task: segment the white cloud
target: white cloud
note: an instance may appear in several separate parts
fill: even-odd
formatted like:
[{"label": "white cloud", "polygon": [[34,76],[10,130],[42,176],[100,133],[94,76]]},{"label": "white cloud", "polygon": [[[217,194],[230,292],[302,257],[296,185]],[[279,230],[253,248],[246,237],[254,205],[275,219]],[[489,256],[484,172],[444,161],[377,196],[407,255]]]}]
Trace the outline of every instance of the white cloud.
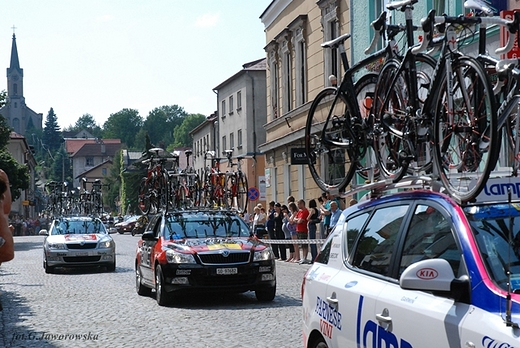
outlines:
[{"label": "white cloud", "polygon": [[218,22],[219,20],[220,14],[216,13],[212,14],[211,13],[207,13],[207,14],[202,15],[197,18],[195,24],[198,27],[211,27],[215,26]]},{"label": "white cloud", "polygon": [[101,15],[96,18],[97,21],[100,22],[108,22],[113,20],[115,18],[111,15],[107,14],[103,15]]}]

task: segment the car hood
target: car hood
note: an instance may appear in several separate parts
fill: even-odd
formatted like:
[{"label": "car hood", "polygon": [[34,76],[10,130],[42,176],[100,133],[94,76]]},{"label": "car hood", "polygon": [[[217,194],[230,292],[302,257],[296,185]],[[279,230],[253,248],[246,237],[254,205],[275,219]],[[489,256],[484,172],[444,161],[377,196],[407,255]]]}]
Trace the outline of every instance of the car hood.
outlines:
[{"label": "car hood", "polygon": [[63,235],[52,235],[47,237],[47,242],[60,243],[71,243],[92,242],[96,242],[102,239],[107,239],[112,238],[105,234],[67,234]]},{"label": "car hood", "polygon": [[165,240],[163,245],[169,248],[174,249],[190,250],[197,253],[210,251],[223,250],[263,250],[267,246],[255,239],[247,238],[209,238],[207,239],[193,239],[171,240]]}]

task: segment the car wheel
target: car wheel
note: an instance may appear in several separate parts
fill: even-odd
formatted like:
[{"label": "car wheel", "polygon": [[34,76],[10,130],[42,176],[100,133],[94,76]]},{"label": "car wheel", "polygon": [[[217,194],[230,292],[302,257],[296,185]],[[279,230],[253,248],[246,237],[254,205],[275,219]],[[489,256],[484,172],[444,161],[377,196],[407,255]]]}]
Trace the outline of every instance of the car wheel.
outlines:
[{"label": "car wheel", "polygon": [[119,235],[120,234],[124,234],[124,231],[118,230]]},{"label": "car wheel", "polygon": [[156,299],[157,303],[161,306],[164,306],[168,304],[169,300],[167,295],[168,295],[164,288],[164,280],[161,267],[158,264],[155,270],[155,281]]},{"label": "car wheel", "polygon": [[255,290],[255,294],[258,301],[263,302],[268,302],[272,301],[275,297],[276,291],[276,286],[272,286],[274,287],[265,288],[257,290]]},{"label": "car wheel", "polygon": [[136,232],[136,231],[135,227],[133,230],[132,228],[131,235],[134,236],[135,236]]},{"label": "car wheel", "polygon": [[142,279],[141,273],[139,269],[139,267],[136,263],[135,275],[136,273],[136,290],[138,295],[143,296],[150,296],[151,292],[152,289],[147,287],[142,284],[141,277]]},{"label": "car wheel", "polygon": [[54,267],[48,265],[47,261],[45,258],[43,265],[44,265],[45,273],[50,274],[54,273]]},{"label": "car wheel", "polygon": [[328,348],[328,346],[324,340],[323,337],[320,336],[314,340],[314,341],[307,346],[310,348]]},{"label": "car wheel", "polygon": [[114,262],[108,265],[107,266],[107,271],[110,272],[115,272],[116,268],[116,260],[114,255]]}]

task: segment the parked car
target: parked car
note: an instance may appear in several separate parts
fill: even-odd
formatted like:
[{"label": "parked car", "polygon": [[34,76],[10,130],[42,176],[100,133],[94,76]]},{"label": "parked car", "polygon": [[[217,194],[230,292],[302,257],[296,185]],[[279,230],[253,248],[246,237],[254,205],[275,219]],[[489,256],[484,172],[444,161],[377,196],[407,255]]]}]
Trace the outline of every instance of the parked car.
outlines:
[{"label": "parked car", "polygon": [[46,236],[43,245],[43,266],[46,273],[53,273],[56,267],[85,267],[102,266],[106,267],[108,271],[115,271],[116,266],[115,243],[112,238],[108,233],[104,224],[100,219],[91,217],[62,217],[54,220],[49,230],[43,229],[38,234]]},{"label": "parked car", "polygon": [[248,227],[238,215],[232,212],[216,210],[188,211],[163,213],[150,216],[150,221],[138,244],[135,263],[136,281],[136,290],[139,295],[149,295],[154,288],[158,304],[162,306],[174,301],[179,293],[205,292],[212,294],[219,292],[232,293],[255,291],[258,301],[273,301],[276,291],[276,281],[275,260],[271,248],[250,234]]},{"label": "parked car", "polygon": [[123,234],[126,232],[132,232],[138,219],[140,218],[140,215],[133,215],[128,217],[127,217],[124,221],[116,223],[115,226],[117,230],[118,233]]},{"label": "parked car", "polygon": [[305,347],[504,347],[517,347],[520,333],[520,205],[504,202],[478,203],[462,206],[443,194],[422,190],[389,194],[360,203],[345,210],[335,228],[327,239],[313,265],[304,276],[302,287],[303,315],[303,338]]}]

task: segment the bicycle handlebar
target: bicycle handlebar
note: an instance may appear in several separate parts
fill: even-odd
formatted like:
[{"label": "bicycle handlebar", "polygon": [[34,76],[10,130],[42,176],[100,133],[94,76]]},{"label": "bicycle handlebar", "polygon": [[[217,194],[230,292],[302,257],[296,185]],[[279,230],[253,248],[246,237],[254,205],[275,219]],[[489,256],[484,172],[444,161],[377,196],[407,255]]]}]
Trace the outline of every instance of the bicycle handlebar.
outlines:
[{"label": "bicycle handlebar", "polygon": [[378,18],[369,24],[371,25],[375,32],[374,36],[369,47],[364,50],[365,54],[368,54],[374,50],[378,43],[381,36],[381,32],[385,30],[386,28],[386,24],[387,12],[383,11]]},{"label": "bicycle handlebar", "polygon": [[469,9],[481,11],[484,15],[489,16],[493,16],[495,12],[495,10],[487,5],[487,4],[479,0],[468,0],[464,2],[464,7]]}]

